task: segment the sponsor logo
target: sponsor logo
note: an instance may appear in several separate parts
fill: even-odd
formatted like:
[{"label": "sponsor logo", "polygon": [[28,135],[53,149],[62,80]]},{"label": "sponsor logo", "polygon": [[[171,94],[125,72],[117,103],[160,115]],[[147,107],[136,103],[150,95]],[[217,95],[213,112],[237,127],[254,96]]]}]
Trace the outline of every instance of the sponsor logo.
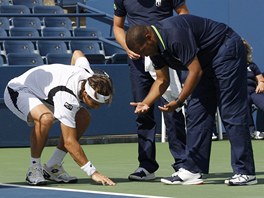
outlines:
[{"label": "sponsor logo", "polygon": [[65,102],[64,107],[70,110],[74,109],[73,108],[73,105],[69,104],[70,103]]}]

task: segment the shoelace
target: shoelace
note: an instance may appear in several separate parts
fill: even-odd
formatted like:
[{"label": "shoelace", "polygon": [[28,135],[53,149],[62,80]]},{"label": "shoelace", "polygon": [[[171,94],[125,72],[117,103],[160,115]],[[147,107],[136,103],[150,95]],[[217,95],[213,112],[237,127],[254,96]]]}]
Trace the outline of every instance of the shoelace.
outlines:
[{"label": "shoelace", "polygon": [[32,176],[35,177],[39,177],[37,178],[41,177],[42,179],[43,175],[42,172],[42,168],[37,166],[36,167],[32,167]]}]

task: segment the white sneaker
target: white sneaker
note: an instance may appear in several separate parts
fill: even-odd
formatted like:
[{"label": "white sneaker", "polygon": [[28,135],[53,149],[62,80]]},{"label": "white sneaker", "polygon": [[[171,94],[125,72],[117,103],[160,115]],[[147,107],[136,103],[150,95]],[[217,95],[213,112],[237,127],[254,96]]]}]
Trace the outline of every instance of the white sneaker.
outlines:
[{"label": "white sneaker", "polygon": [[256,176],[252,175],[244,175],[240,174],[236,174],[230,178],[228,178],[228,179],[224,181],[224,183],[230,186],[235,186],[250,185],[257,184],[257,181]]},{"label": "white sneaker", "polygon": [[48,182],[44,179],[43,175],[43,171],[41,165],[34,165],[29,168],[26,176],[26,180],[29,185],[46,185],[47,183]]},{"label": "white sneaker", "polygon": [[264,139],[264,133],[259,131],[253,131],[255,132],[251,133],[251,138],[256,140],[260,140]]},{"label": "white sneaker", "polygon": [[43,175],[45,179],[53,181],[60,183],[76,183],[78,181],[77,177],[71,176],[65,171],[62,165],[63,164],[57,164],[49,168],[48,168],[46,164],[44,164],[43,167]]},{"label": "white sneaker", "polygon": [[149,173],[145,168],[139,167],[136,171],[128,176],[128,179],[134,181],[143,181],[154,180],[156,178],[154,173]]},{"label": "white sneaker", "polygon": [[189,171],[185,169],[181,168],[178,172],[179,173],[175,176],[164,178],[161,179],[161,182],[165,184],[174,185],[188,185],[203,184],[202,174],[200,173],[192,173]]},{"label": "white sneaker", "polygon": [[173,177],[178,176],[179,172],[185,169],[181,168],[177,171],[175,172],[170,176]]}]

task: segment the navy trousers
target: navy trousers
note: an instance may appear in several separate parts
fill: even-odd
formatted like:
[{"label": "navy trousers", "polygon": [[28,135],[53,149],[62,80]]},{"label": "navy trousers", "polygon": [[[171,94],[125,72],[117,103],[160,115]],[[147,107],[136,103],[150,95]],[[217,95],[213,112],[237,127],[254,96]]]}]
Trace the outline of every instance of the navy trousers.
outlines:
[{"label": "navy trousers", "polygon": [[[156,128],[156,124],[154,116],[154,107],[153,105],[147,113],[143,114],[136,115],[136,119],[138,139],[138,156],[139,166],[144,168],[150,172],[155,172],[159,167],[159,166],[156,160],[156,149],[155,142]],[[181,166],[182,160],[185,155],[185,143],[186,139],[185,126],[185,119],[181,111],[179,113],[173,112],[164,114],[165,123],[167,127],[167,131],[170,151],[175,161],[172,167],[177,171]],[[129,60],[129,68],[131,84],[133,99],[133,101],[138,102],[142,101],[147,95],[154,81],[150,74],[147,72],[145,72],[144,65],[144,59],[142,58],[137,60]],[[161,102],[165,102],[163,99]]]},{"label": "navy trousers", "polygon": [[192,172],[208,173],[210,156],[212,131],[214,127],[216,108],[218,106],[222,120],[231,144],[231,164],[234,174],[240,174],[255,175],[255,168],[252,148],[248,124],[247,80],[246,57],[245,49],[239,36],[232,31],[230,31],[208,68],[204,69],[204,73],[199,83],[190,98],[187,108],[187,131],[186,160],[183,165],[184,168]]}]

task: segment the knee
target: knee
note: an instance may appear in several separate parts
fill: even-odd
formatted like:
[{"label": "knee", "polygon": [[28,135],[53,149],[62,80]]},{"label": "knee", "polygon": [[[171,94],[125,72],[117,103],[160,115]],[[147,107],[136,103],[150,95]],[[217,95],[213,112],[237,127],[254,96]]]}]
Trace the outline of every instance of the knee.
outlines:
[{"label": "knee", "polygon": [[54,118],[53,114],[51,112],[47,112],[42,114],[41,115],[39,118],[38,123],[42,125],[49,126],[51,126],[53,124]]}]

